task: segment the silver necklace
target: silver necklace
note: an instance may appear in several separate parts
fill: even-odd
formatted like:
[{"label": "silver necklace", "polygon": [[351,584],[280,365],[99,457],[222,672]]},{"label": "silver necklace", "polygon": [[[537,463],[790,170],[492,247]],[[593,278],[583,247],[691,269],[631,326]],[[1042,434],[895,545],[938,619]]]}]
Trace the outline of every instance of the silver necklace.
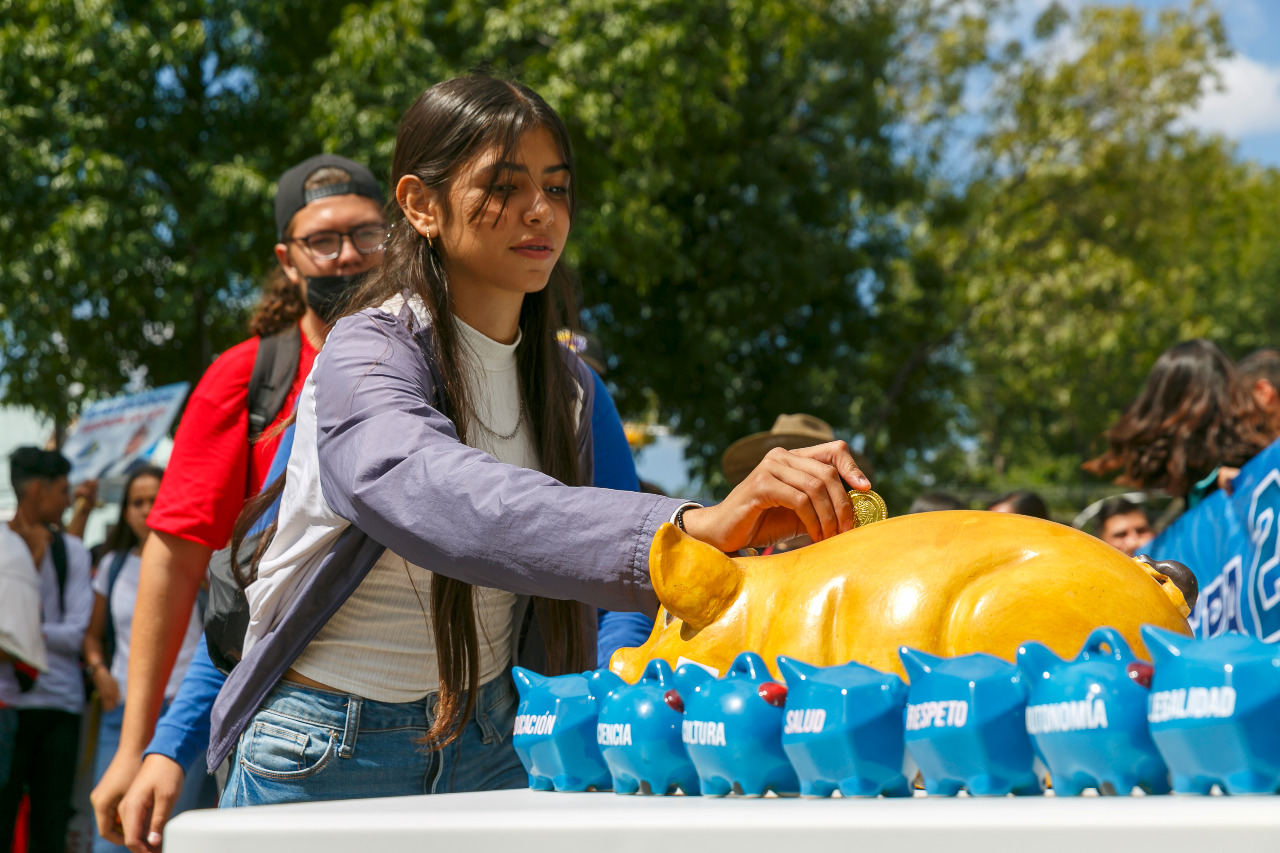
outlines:
[{"label": "silver necklace", "polygon": [[522,400],[519,405],[519,412],[517,422],[510,432],[506,434],[502,434],[494,430],[485,424],[478,414],[475,416],[475,420],[478,425],[493,438],[500,441],[508,441],[514,438],[522,426],[525,415],[525,411]]}]

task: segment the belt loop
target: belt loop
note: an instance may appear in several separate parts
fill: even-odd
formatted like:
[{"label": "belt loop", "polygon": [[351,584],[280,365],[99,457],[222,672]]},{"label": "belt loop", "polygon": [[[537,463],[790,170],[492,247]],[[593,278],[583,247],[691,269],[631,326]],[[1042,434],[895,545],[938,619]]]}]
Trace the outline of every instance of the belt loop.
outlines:
[{"label": "belt loop", "polygon": [[360,696],[349,695],[346,720],[341,743],[338,752],[339,758],[349,758],[353,755],[358,733],[363,700]]}]

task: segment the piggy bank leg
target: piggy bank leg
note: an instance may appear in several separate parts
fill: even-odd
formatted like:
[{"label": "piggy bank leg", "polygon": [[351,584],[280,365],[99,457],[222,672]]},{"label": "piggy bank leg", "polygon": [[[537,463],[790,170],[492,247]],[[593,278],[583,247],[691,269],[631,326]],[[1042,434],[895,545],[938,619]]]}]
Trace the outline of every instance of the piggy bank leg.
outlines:
[{"label": "piggy bank leg", "polygon": [[[882,785],[876,780],[864,777],[855,776],[840,780],[839,789],[842,795],[846,797],[874,797],[881,793]],[[902,785],[905,789],[905,779]]]},{"label": "piggy bank leg", "polygon": [[1201,795],[1210,795],[1214,781],[1203,777],[1180,774],[1174,774],[1172,781],[1173,791],[1178,794]]},{"label": "piggy bank leg", "polygon": [[891,781],[882,786],[881,793],[886,797],[907,797],[912,796],[913,792],[911,785],[905,777],[900,776],[896,779]]},{"label": "piggy bank leg", "polygon": [[615,792],[620,795],[634,795],[642,787],[641,782],[634,777],[625,774],[613,775],[613,788]]},{"label": "piggy bank leg", "polygon": [[1228,776],[1224,781],[1222,786],[1226,793],[1233,795],[1271,794],[1277,791],[1277,778],[1273,775],[1260,773],[1255,771],[1244,771]]},{"label": "piggy bank leg", "polygon": [[972,796],[1004,796],[1011,793],[1017,796],[1028,796],[1042,793],[1040,786],[1033,774],[1013,780],[998,775],[984,774],[971,778],[965,785]]},{"label": "piggy bank leg", "polygon": [[699,777],[695,774],[684,774],[676,777],[670,780],[667,790],[667,794],[674,794],[676,787],[685,794],[692,796],[697,796],[701,794],[701,789]]},{"label": "piggy bank leg", "polygon": [[1093,785],[1094,780],[1084,774],[1062,774],[1054,775],[1052,780],[1055,796],[1080,796],[1085,789]]},{"label": "piggy bank leg", "polygon": [[930,795],[934,795],[951,797],[957,795],[963,786],[961,780],[951,779],[932,779],[927,777],[923,780],[926,793]]},{"label": "piggy bank leg", "polygon": [[834,784],[822,779],[802,779],[800,785],[800,792],[802,796],[813,798],[823,798],[830,797],[836,788]]},{"label": "piggy bank leg", "polygon": [[988,774],[983,774],[967,779],[965,786],[972,796],[1004,796],[1010,793],[1012,787],[1008,780]]},{"label": "piggy bank leg", "polygon": [[1165,795],[1171,793],[1171,786],[1167,771],[1160,774],[1142,777],[1138,783],[1138,785],[1145,793],[1155,795]]},{"label": "piggy bank leg", "polygon": [[1016,796],[1039,796],[1043,794],[1043,788],[1038,778],[1032,775],[1014,783],[1011,787],[1011,793]]},{"label": "piggy bank leg", "polygon": [[1100,795],[1107,796],[1129,796],[1134,788],[1138,785],[1138,774],[1120,774],[1120,775],[1100,781],[1097,787]]},{"label": "piggy bank leg", "polygon": [[561,792],[585,792],[592,786],[586,781],[573,776],[565,775],[559,775],[552,778],[552,782],[555,790]]},{"label": "piggy bank leg", "polygon": [[728,795],[734,786],[726,779],[722,777],[699,777],[702,796],[709,797],[724,797]]},{"label": "piggy bank leg", "polygon": [[1171,789],[1168,769],[1164,762],[1158,756],[1152,755],[1140,761],[1135,769],[1136,785],[1149,794],[1168,794]]}]

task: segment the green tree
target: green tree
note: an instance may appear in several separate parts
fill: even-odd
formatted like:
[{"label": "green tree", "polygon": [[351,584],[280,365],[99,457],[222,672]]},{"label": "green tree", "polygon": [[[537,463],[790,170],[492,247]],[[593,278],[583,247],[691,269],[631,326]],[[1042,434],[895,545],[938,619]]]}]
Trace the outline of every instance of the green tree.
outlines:
[{"label": "green tree", "polygon": [[978,169],[960,197],[961,218],[929,231],[917,257],[934,257],[953,286],[933,349],[969,374],[959,403],[974,446],[957,478],[975,484],[1036,484],[1081,482],[1078,465],[1090,455],[1100,434],[1133,399],[1157,354],[1182,338],[1208,334],[1231,349],[1239,330],[1257,323],[1242,315],[1262,301],[1259,277],[1274,269],[1274,225],[1264,220],[1272,206],[1262,193],[1275,177],[1235,162],[1231,146],[1190,129],[1182,119],[1228,52],[1221,23],[1209,4],[1198,1],[1185,10],[1165,10],[1152,20],[1134,7],[1087,7],[1073,17],[1054,6],[1037,24],[1035,44],[1011,46],[995,58],[990,103],[973,159]]},{"label": "green tree", "polygon": [[272,261],[271,184],[292,155],[316,148],[294,133],[316,87],[312,66],[337,18],[341,2],[186,0],[152,3],[93,0],[0,0],[0,186],[5,187],[0,229],[0,389],[6,402],[31,405],[64,424],[83,400],[116,391],[129,382],[152,385],[197,378],[216,353],[243,337],[246,308],[255,296],[259,277]]},{"label": "green tree", "polygon": [[[880,392],[931,322],[929,285],[914,276],[909,293],[891,288],[908,261],[905,209],[921,202],[920,163],[899,142],[903,104],[895,89],[899,58],[942,44],[938,26],[944,15],[971,28],[981,17],[957,15],[955,3],[842,3],[741,0],[689,3],[678,0],[527,0],[503,3],[459,1],[446,11],[427,10],[401,0],[351,8],[324,66],[328,83],[313,103],[312,124],[328,144],[353,128],[363,145],[384,157],[394,115],[434,78],[480,66],[517,76],[546,96],[568,122],[578,158],[581,208],[568,251],[581,279],[588,327],[604,342],[622,409],[635,413],[656,403],[660,417],[689,438],[698,473],[716,482],[719,454],[733,439],[769,426],[779,412],[809,411],[850,437],[874,416],[895,436],[876,450],[879,464],[894,468],[921,445],[943,443],[947,433],[943,389],[953,374],[946,367],[918,376],[898,393],[905,405],[880,411]],[[960,75],[971,39],[951,36],[938,86]],[[960,95],[955,86],[930,95],[933,106]]]}]

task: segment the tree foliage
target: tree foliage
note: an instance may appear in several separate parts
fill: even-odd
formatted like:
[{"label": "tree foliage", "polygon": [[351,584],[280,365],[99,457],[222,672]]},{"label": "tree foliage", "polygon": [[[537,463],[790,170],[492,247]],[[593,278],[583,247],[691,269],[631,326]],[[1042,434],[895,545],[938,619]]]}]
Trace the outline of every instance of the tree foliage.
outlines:
[{"label": "tree foliage", "polygon": [[279,164],[310,145],[293,131],[312,93],[310,69],[337,19],[338,2],[186,0],[153,3],[94,0],[3,0],[0,4],[0,180],[6,201],[0,212],[0,367],[5,401],[31,405],[65,423],[83,399],[115,392],[131,381],[155,385],[197,378],[216,353],[244,336],[245,311],[271,258],[270,189]]},{"label": "tree foliage", "polygon": [[1230,145],[1190,129],[1183,118],[1228,52],[1218,15],[1204,2],[1183,11],[1165,10],[1153,21],[1136,8],[1088,7],[1074,17],[1053,6],[1036,25],[1037,44],[1011,46],[995,58],[985,128],[976,146],[977,173],[964,189],[961,219],[928,234],[925,253],[937,258],[954,287],[940,338],[955,346],[946,356],[969,372],[962,400],[976,448],[958,475],[974,483],[1061,483],[1081,480],[1077,467],[1093,450],[1101,433],[1134,398],[1157,355],[1180,339],[1206,335],[1241,353],[1265,341],[1259,315],[1275,317],[1268,294],[1274,262],[1274,226],[1265,221],[1276,173],[1234,161]]},{"label": "tree foliage", "polygon": [[0,167],[8,203],[0,213],[0,393],[63,419],[83,400],[135,384],[195,379],[214,354],[238,339],[259,278],[271,263],[273,178],[316,150],[341,151],[386,172],[398,117],[427,85],[477,67],[516,76],[544,94],[568,121],[579,163],[580,210],[568,251],[581,279],[586,324],[604,343],[622,409],[653,412],[687,437],[700,474],[714,481],[722,448],[787,411],[821,415],[874,460],[880,485],[899,503],[922,484],[997,486],[1080,481],[1077,467],[1102,429],[1131,398],[1155,355],[1180,338],[1204,333],[1239,353],[1267,342],[1279,310],[1269,287],[1278,266],[1276,171],[1238,162],[1229,143],[1192,131],[1182,119],[1228,51],[1220,22],[1207,2],[1154,16],[1126,7],[1050,8],[1024,39],[996,41],[1008,0],[707,0],[370,0],[359,2],[0,0]]}]

